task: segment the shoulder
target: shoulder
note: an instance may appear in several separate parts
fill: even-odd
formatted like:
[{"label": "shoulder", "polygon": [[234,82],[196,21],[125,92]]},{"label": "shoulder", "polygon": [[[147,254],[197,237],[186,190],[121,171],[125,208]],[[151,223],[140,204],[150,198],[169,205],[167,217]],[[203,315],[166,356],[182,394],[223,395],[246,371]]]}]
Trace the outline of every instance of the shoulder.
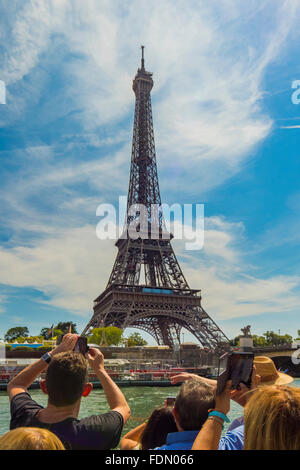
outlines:
[{"label": "shoulder", "polygon": [[219,450],[241,450],[243,449],[244,441],[244,425],[241,425],[228,432],[221,438],[219,446]]},{"label": "shoulder", "polygon": [[228,426],[227,432],[231,431],[239,427],[244,424],[244,416],[241,416],[233,420],[229,427]]},{"label": "shoulder", "polygon": [[123,427],[123,417],[118,411],[111,411],[101,415],[95,415],[82,419],[76,423],[76,433],[79,435],[89,439],[89,448],[94,449],[114,449],[119,443]]},{"label": "shoulder", "polygon": [[28,409],[42,409],[43,407],[33,400],[28,392],[23,392],[18,394],[13,397],[10,404],[12,410],[13,409],[25,408]]},{"label": "shoulder", "polygon": [[43,409],[43,407],[33,400],[30,395],[26,392],[22,392],[14,396],[11,401],[10,406],[11,415],[11,419],[10,430],[20,426],[24,424],[26,420],[31,418],[41,409]]}]

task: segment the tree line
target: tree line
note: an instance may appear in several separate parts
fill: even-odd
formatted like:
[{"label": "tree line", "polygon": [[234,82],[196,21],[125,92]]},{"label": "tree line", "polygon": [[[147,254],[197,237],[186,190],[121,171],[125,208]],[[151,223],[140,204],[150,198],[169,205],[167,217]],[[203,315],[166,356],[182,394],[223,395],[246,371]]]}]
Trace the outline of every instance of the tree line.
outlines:
[{"label": "tree line", "polygon": [[[35,336],[30,336],[28,327],[17,326],[9,329],[4,336],[4,340],[9,343],[15,342],[32,344],[33,343],[41,343],[47,340],[51,340],[52,337],[57,339],[71,331],[71,333],[78,334],[76,323],[71,322],[60,322],[52,328],[46,327],[42,328],[39,335]],[[123,337],[123,330],[116,327],[111,326],[105,327],[94,328],[88,337],[88,342],[102,346],[115,346],[124,345],[128,347],[140,346],[144,346],[148,344],[138,332],[133,333],[127,337]]]},{"label": "tree line", "polygon": [[[277,334],[273,331],[269,331],[265,332],[262,336],[256,335],[252,335],[254,347],[267,347],[278,346],[286,344],[290,344],[294,341],[300,341],[300,329],[297,332],[298,337],[294,339],[291,335],[287,334],[281,335]],[[230,341],[230,345],[234,347],[239,345],[239,340],[242,335],[240,335],[231,340]]]}]

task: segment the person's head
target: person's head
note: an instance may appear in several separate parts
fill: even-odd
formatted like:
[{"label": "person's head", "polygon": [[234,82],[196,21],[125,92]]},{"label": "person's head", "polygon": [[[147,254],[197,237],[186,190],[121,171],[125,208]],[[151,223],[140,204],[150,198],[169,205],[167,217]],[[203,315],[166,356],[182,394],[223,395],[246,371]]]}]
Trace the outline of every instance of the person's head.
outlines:
[{"label": "person's head", "polygon": [[88,365],[87,361],[81,353],[72,352],[59,353],[53,357],[48,367],[45,380],[41,382],[41,387],[44,392],[48,394],[49,398],[49,404],[59,407],[71,406],[75,404],[80,400],[81,396],[87,396],[90,392],[92,388],[92,384],[88,383]]},{"label": "person's head", "polygon": [[171,408],[164,406],[162,406],[155,409],[152,413],[150,417],[141,437],[140,443],[143,450],[153,449],[153,448],[162,446],[166,441],[168,433],[177,432],[177,428]]},{"label": "person's head", "polygon": [[214,408],[215,404],[213,387],[203,382],[196,380],[188,380],[181,385],[180,390],[176,398],[173,412],[177,427],[179,431],[184,430],[184,431],[191,430],[199,430],[207,419],[209,409]]},{"label": "person's head", "polygon": [[65,450],[64,446],[58,437],[47,429],[30,427],[20,427],[8,432],[1,437],[0,438],[0,450]]},{"label": "person's head", "polygon": [[300,389],[281,385],[270,385],[272,386],[259,387],[253,394],[245,407],[245,441],[244,450],[298,450],[300,447]]}]

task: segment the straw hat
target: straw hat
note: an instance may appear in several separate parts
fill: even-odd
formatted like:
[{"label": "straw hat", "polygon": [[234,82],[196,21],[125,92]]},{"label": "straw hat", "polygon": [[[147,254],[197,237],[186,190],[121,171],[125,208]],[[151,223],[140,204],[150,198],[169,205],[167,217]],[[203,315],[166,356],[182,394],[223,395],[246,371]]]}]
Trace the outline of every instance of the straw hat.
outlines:
[{"label": "straw hat", "polygon": [[264,356],[256,356],[253,363],[255,366],[256,372],[261,378],[259,385],[283,385],[292,382],[294,378],[284,373],[278,371],[272,359],[268,357]]}]

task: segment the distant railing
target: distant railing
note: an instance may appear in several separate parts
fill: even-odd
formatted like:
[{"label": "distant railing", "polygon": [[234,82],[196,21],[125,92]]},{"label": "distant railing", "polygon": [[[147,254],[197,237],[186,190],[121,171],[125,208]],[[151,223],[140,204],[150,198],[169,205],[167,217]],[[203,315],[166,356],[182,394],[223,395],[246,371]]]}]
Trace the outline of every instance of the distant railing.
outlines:
[{"label": "distant railing", "polygon": [[266,347],[260,346],[256,346],[253,348],[255,352],[256,351],[261,351],[268,352],[284,350],[287,350],[296,349],[292,347],[292,343],[288,343],[284,344],[271,346],[264,346]]},{"label": "distant railing", "polygon": [[158,286],[151,286],[143,285],[135,286],[124,284],[112,284],[109,288],[104,291],[94,302],[94,306],[98,304],[100,300],[110,292],[114,290],[117,290],[125,292],[132,292],[152,294],[158,294],[173,295],[201,297],[201,290],[192,289],[170,288],[166,288]]}]

